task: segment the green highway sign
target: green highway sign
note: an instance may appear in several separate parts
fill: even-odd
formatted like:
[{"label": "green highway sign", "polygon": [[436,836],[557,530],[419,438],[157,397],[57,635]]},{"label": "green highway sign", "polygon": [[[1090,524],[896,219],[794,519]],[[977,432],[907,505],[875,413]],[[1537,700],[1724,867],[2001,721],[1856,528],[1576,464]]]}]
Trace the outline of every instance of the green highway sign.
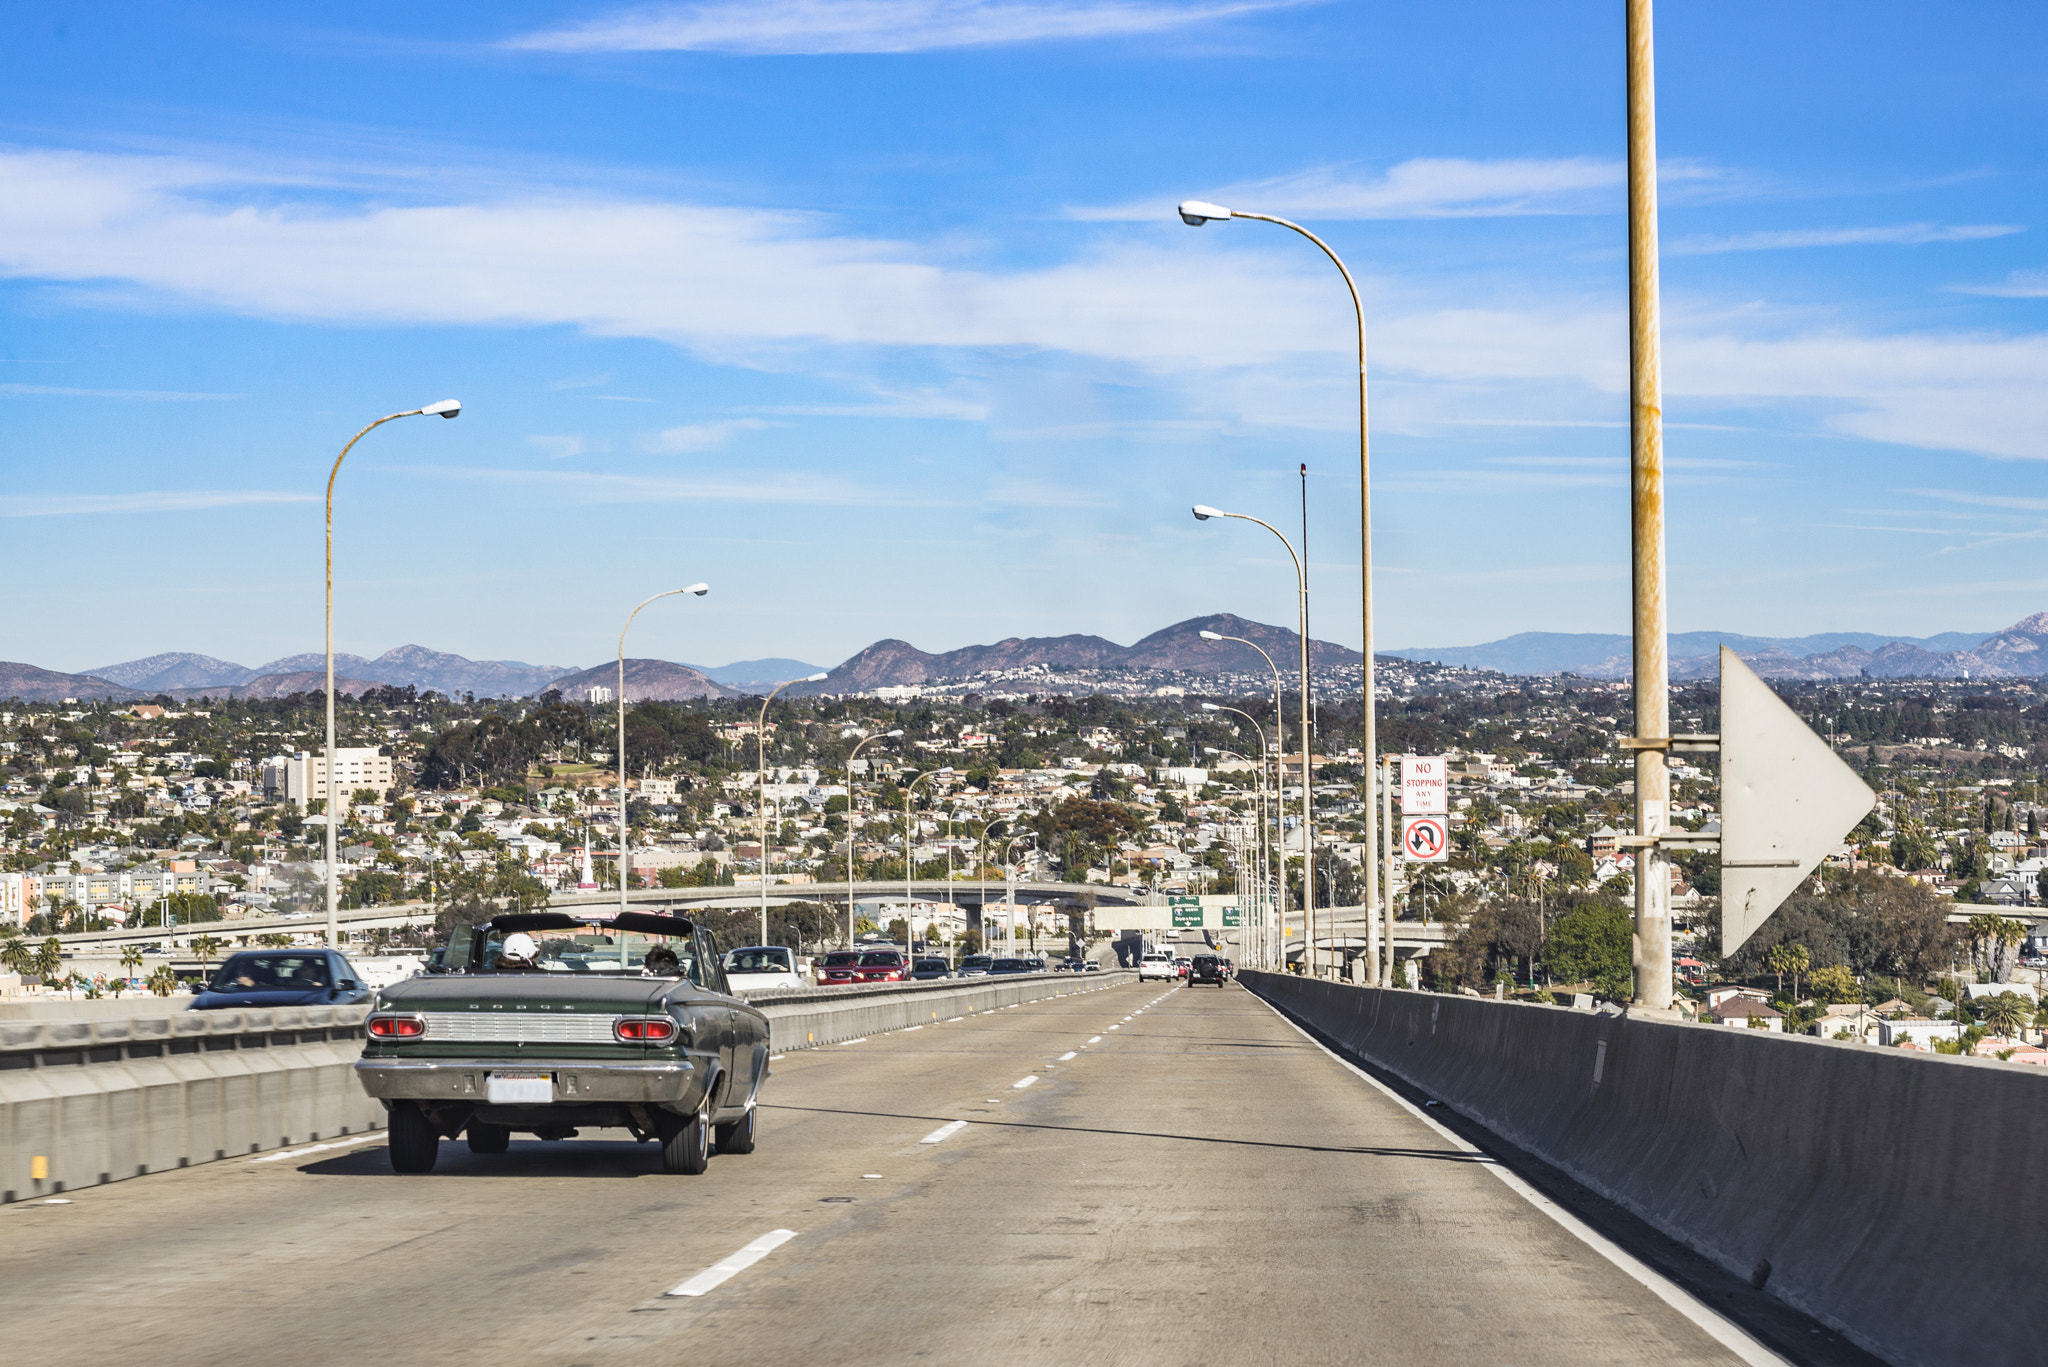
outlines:
[{"label": "green highway sign", "polygon": [[1168,903],[1171,914],[1171,925],[1177,929],[1201,929],[1203,925],[1203,911],[1200,898],[1193,896],[1169,896]]}]

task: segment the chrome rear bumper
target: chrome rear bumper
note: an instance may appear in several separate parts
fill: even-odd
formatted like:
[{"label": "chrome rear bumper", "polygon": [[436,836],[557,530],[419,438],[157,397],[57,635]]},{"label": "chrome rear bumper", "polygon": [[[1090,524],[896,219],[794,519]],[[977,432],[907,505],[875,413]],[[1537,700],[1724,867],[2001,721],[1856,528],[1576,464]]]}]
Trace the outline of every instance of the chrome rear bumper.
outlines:
[{"label": "chrome rear bumper", "polygon": [[488,1074],[494,1071],[552,1074],[557,1104],[580,1105],[607,1102],[673,1104],[689,1101],[697,1072],[692,1062],[677,1060],[640,1064],[534,1059],[502,1060],[485,1063],[455,1060],[362,1059],[352,1066],[367,1095],[381,1100],[458,1101],[486,1104]]}]

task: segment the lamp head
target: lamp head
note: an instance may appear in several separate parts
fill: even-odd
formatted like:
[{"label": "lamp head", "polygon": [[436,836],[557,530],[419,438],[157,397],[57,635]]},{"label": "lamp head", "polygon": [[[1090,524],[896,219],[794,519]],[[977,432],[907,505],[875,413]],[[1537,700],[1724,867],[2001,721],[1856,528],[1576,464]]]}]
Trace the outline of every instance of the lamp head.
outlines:
[{"label": "lamp head", "polygon": [[436,415],[448,420],[458,416],[462,406],[459,400],[449,399],[424,406],[419,412],[423,415]]},{"label": "lamp head", "polygon": [[828,677],[828,673],[821,671],[806,677],[798,682],[820,682],[825,681]]},{"label": "lamp head", "polygon": [[1194,505],[1191,512],[1197,521],[1205,521],[1215,517],[1227,516],[1222,511],[1206,505]]},{"label": "lamp head", "polygon": [[710,586],[706,583],[699,583],[684,588],[682,592],[697,596],[703,596],[707,594]]},{"label": "lamp head", "polygon": [[903,736],[904,732],[900,728],[883,733],[885,738],[899,738]]},{"label": "lamp head", "polygon": [[1220,641],[1225,639],[1221,634],[1208,630],[1201,630],[1198,634],[1201,639],[1209,641]]},{"label": "lamp head", "polygon": [[1178,205],[1178,212],[1184,223],[1190,226],[1200,226],[1210,221],[1228,221],[1234,213],[1226,207],[1199,200],[1188,200]]},{"label": "lamp head", "polygon": [[1206,712],[1212,712],[1222,710],[1220,706],[1216,704],[1208,702],[1204,702],[1200,704],[1202,710]]}]

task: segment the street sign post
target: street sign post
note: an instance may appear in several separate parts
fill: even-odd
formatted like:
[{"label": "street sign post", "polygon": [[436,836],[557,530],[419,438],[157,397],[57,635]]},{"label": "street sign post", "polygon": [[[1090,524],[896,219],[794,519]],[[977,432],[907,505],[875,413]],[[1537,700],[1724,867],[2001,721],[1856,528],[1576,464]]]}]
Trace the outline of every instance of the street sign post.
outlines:
[{"label": "street sign post", "polygon": [[1449,849],[1446,817],[1439,815],[1414,816],[1404,815],[1402,829],[1402,853],[1412,862],[1443,862],[1448,859]]},{"label": "street sign post", "polygon": [[1441,756],[1403,756],[1400,797],[1404,816],[1448,814],[1448,785],[1447,766]]},{"label": "street sign post", "polygon": [[1876,795],[1845,762],[1728,647],[1720,651],[1720,690],[1722,955],[1733,954],[1875,805]]}]

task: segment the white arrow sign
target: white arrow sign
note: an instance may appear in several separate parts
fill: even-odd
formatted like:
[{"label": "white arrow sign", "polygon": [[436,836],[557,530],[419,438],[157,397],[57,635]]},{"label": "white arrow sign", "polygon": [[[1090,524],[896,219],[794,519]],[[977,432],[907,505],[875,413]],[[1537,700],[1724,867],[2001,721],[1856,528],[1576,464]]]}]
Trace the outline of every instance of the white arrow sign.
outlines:
[{"label": "white arrow sign", "polygon": [[1722,955],[1733,954],[1874,805],[1877,797],[1845,762],[1728,647],[1720,650],[1721,684],[1720,698]]}]

